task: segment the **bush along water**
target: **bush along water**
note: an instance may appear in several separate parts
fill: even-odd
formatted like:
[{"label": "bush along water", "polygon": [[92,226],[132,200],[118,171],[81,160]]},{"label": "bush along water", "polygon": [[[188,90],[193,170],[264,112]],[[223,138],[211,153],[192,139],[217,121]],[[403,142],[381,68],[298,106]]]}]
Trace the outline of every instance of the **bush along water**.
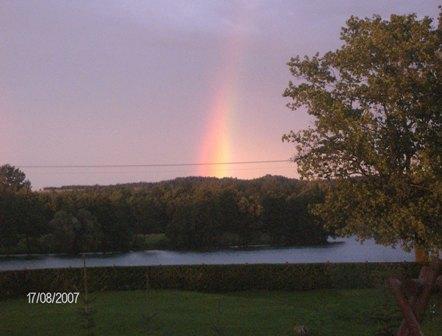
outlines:
[{"label": "bush along water", "polygon": [[[249,290],[289,290],[372,288],[383,285],[386,278],[393,275],[405,278],[415,278],[419,272],[420,265],[415,263],[323,263],[319,264],[293,264],[215,265],[167,266],[132,267],[96,267],[87,269],[88,285],[88,291],[145,289],[147,277],[151,289],[173,289],[212,292],[223,292]],[[84,276],[82,269],[68,268],[63,269],[25,270],[0,272],[0,299],[24,296],[30,291],[41,292],[71,291],[83,287]]]}]

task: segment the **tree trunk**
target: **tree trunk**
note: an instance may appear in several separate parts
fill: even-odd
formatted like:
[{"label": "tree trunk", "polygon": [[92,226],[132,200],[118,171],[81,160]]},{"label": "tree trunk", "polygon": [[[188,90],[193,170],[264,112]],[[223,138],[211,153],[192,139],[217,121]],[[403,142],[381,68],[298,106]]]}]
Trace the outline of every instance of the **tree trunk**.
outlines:
[{"label": "tree trunk", "polygon": [[419,263],[425,263],[429,261],[429,255],[427,251],[421,248],[416,247],[415,250],[415,261]]}]

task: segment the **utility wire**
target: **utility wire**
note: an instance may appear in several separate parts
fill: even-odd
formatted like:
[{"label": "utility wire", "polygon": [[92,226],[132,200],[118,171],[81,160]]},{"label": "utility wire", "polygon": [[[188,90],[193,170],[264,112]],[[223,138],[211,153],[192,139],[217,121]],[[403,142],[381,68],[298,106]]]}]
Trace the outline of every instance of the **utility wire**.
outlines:
[{"label": "utility wire", "polygon": [[160,164],[162,163],[154,164],[126,164],[104,165],[25,165],[21,166],[19,165],[16,167],[28,169],[53,168],[114,168],[137,167],[169,167],[192,166],[202,166],[225,165],[253,164],[276,163],[291,162],[287,159],[285,160],[268,160],[246,161],[217,162],[197,163],[170,163]]},{"label": "utility wire", "polygon": [[[63,170],[65,171],[49,171],[41,172],[41,174],[52,174],[58,175],[71,174],[75,175],[88,174],[136,174],[169,173],[182,173],[186,170],[178,170],[174,169],[172,170],[166,170],[132,171],[127,170],[123,171],[69,171]],[[249,167],[245,168],[231,168],[235,171],[256,170],[264,169],[261,167]],[[271,167],[272,170],[276,170],[287,169],[286,166]]]}]

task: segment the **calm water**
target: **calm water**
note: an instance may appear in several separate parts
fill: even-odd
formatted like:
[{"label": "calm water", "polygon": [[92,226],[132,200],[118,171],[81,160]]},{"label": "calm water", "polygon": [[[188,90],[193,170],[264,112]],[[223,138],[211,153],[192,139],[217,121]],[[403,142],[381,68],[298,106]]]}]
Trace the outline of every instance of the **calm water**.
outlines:
[{"label": "calm water", "polygon": [[[244,250],[228,250],[209,252],[182,252],[162,250],[108,254],[104,255],[88,255],[85,262],[89,266],[131,266],[154,265],[179,265],[202,264],[237,264],[278,263],[302,263],[333,262],[381,262],[414,261],[414,254],[405,252],[399,248],[394,249],[381,246],[376,244],[371,240],[361,244],[352,238],[345,239],[341,238],[326,246],[311,247],[267,248]],[[51,255],[42,255],[34,257],[18,257],[0,258],[0,270],[38,269],[49,268],[82,267],[83,258]]]}]

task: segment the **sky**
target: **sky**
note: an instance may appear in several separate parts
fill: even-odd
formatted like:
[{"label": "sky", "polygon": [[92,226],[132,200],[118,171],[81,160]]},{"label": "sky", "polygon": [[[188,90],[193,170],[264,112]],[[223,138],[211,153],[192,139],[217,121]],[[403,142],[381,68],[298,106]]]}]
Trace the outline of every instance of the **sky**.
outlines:
[{"label": "sky", "polygon": [[374,0],[360,1],[341,0],[331,1],[300,0],[200,1],[64,0],[0,0],[0,164],[8,163],[20,167],[25,172],[35,188],[76,184],[107,184],[142,181],[157,181],[182,176],[231,176],[241,178],[253,178],[269,174],[297,177],[296,166],[290,162],[247,164],[160,167],[32,168],[27,166],[158,164],[234,162],[289,159],[294,153],[294,147],[280,140],[285,132],[306,128],[311,121],[305,110],[289,111],[281,94],[291,78],[286,64],[291,56],[321,53],[340,47],[339,33],[347,18],[352,15],[363,17],[379,14],[387,19],[392,14],[417,13],[419,17],[426,16],[437,17],[439,1]]}]

